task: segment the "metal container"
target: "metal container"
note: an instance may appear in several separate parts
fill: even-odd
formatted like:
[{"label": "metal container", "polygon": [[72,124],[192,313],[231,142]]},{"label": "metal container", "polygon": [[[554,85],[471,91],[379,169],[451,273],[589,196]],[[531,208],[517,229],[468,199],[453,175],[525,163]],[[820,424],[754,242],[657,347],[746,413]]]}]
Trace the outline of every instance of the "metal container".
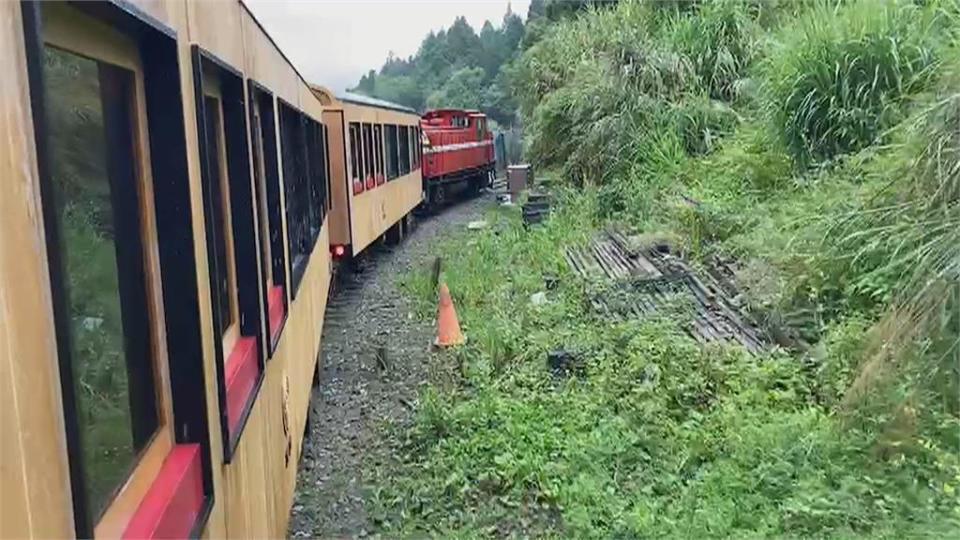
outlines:
[{"label": "metal container", "polygon": [[507,167],[508,189],[514,201],[516,201],[521,192],[526,189],[529,184],[533,182],[533,176],[530,164],[520,164],[518,165],[511,165]]}]

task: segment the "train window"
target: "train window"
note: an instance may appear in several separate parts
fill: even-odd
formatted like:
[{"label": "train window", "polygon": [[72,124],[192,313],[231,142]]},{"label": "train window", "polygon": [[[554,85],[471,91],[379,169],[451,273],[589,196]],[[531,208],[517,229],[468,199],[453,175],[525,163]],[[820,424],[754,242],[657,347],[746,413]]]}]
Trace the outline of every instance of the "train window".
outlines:
[{"label": "train window", "polygon": [[361,146],[361,135],[360,124],[352,121],[349,125],[349,148],[351,167],[351,179],[353,186],[353,193],[358,194],[364,190],[364,184],[362,178],[362,172],[363,166]]},{"label": "train window", "polygon": [[410,173],[410,142],[409,131],[406,126],[398,126],[399,144],[399,174],[404,175]]},{"label": "train window", "polygon": [[54,295],[62,301],[57,335],[63,371],[65,419],[82,435],[70,438],[71,471],[78,535],[121,535],[130,521],[130,512],[145,495],[175,441],[171,394],[167,380],[168,358],[151,165],[144,82],[144,63],[135,40],[63,6],[43,6],[44,43],[37,52],[44,85],[43,101],[34,103],[45,111],[47,144],[43,153],[51,190],[45,192],[44,209],[52,217],[48,239]]},{"label": "train window", "polygon": [[322,226],[326,212],[327,202],[327,181],[329,173],[328,169],[326,148],[327,144],[324,135],[324,126],[311,119],[307,119],[307,144],[310,174],[311,211],[312,225],[318,229]]},{"label": "train window", "polygon": [[217,338],[215,345],[222,431],[226,461],[230,461],[252,406],[263,369],[264,332],[262,322],[259,258],[260,248],[256,242],[256,200],[251,179],[243,80],[242,76],[195,45],[193,49],[194,77],[200,151],[212,316]]},{"label": "train window", "polygon": [[[213,493],[202,355],[203,351],[191,215],[180,210],[190,206],[190,182],[176,40],[154,22],[111,4],[24,3],[21,7],[34,127],[35,145],[57,351],[73,517],[76,537],[143,537],[147,522],[180,537],[201,529]],[[175,499],[178,510],[175,523],[150,511]]]},{"label": "train window", "polygon": [[373,129],[370,123],[364,123],[362,126],[362,142],[364,161],[364,166],[363,170],[364,176],[365,188],[370,189],[376,186],[374,166],[375,160],[373,153]]},{"label": "train window", "polygon": [[382,124],[376,124],[374,127],[374,154],[376,166],[375,168],[377,183],[379,184],[383,183],[386,179],[384,168],[383,128]]},{"label": "train window", "polygon": [[391,180],[397,177],[400,169],[397,136],[397,126],[393,125],[385,125],[385,145],[387,173],[387,179]]},{"label": "train window", "polygon": [[287,310],[285,288],[285,265],[282,226],[282,207],[280,193],[280,180],[278,164],[275,111],[275,102],[272,95],[251,81],[250,90],[251,141],[256,194],[261,263],[265,297],[263,301],[268,340],[267,355],[272,355],[278,342],[285,320]]},{"label": "train window", "polygon": [[423,136],[422,131],[420,125],[415,128],[416,132],[416,147],[417,167],[420,168],[422,163],[423,141]]},{"label": "train window", "polygon": [[306,118],[293,107],[281,102],[280,111],[281,150],[286,202],[287,229],[291,266],[291,295],[295,297],[317,237],[319,228],[311,201],[311,191],[306,152]]},{"label": "train window", "polygon": [[220,314],[219,333],[223,341],[223,351],[230,351],[239,337],[239,311],[237,299],[236,269],[232,233],[232,218],[230,210],[230,179],[226,165],[226,149],[222,113],[222,99],[217,91],[217,95],[205,94],[203,98],[205,111],[204,120],[205,143],[210,153],[207,157],[207,169],[210,175],[210,187],[212,198],[210,222],[214,233],[213,266],[218,269],[214,293]]},{"label": "train window", "polygon": [[92,516],[101,516],[148,446],[156,447],[162,456],[172,447],[169,403],[155,376],[165,362],[162,313],[152,308],[160,304],[154,218],[148,185],[140,166],[145,152],[137,142],[145,126],[140,116],[139,57],[132,49],[121,65],[85,57],[49,46],[44,50],[44,74],[47,82],[52,174],[58,197],[59,236],[70,320],[70,354],[77,385],[75,391],[80,423],[83,467],[86,472],[86,496]]},{"label": "train window", "polygon": [[410,154],[411,169],[415,170],[419,168],[418,149],[418,139],[415,126],[408,126]]}]

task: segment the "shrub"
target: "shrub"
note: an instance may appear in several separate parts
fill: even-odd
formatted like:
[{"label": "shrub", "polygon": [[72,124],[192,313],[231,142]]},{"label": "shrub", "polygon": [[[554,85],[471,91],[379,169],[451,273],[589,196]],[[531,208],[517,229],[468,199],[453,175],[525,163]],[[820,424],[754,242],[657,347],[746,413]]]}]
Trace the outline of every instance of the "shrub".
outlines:
[{"label": "shrub", "polygon": [[668,26],[665,38],[678,52],[690,60],[699,79],[699,86],[705,89],[713,99],[732,101],[737,97],[738,81],[746,75],[747,68],[757,56],[759,29],[746,2],[721,0],[703,5],[698,10],[675,17]]},{"label": "shrub", "polygon": [[791,154],[801,167],[845,153],[858,150],[876,141],[884,131],[902,119],[902,104],[907,97],[926,86],[937,60],[939,18],[942,14],[935,5],[923,7],[904,1],[857,0],[837,7],[822,3],[785,26],[779,37],[780,44],[767,59],[762,69],[774,124]]}]

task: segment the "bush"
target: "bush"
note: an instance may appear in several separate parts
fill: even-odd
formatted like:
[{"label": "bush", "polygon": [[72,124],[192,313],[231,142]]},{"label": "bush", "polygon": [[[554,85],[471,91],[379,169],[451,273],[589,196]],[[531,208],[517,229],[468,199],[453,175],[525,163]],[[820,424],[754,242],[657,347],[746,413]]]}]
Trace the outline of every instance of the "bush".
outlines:
[{"label": "bush", "polygon": [[714,99],[733,101],[738,95],[739,82],[746,74],[748,68],[757,56],[758,50],[759,28],[746,2],[720,0],[702,5],[698,10],[680,15],[671,20],[664,38],[678,52],[690,60],[699,79],[699,85]]},{"label": "bush", "polygon": [[889,128],[902,119],[903,100],[928,84],[937,60],[939,18],[943,15],[935,6],[921,7],[906,1],[857,0],[837,7],[822,3],[785,26],[779,37],[779,45],[765,61],[762,70],[773,121],[790,153],[801,167],[845,153],[858,150],[874,142]]}]

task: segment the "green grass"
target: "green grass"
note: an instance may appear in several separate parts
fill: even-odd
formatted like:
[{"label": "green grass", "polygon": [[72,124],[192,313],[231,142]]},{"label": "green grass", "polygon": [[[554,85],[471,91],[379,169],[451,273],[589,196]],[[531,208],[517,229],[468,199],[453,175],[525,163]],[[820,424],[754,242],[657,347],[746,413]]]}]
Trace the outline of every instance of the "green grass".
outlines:
[{"label": "green grass", "polygon": [[[425,390],[414,427],[397,432],[396,461],[372,472],[371,511],[387,535],[610,537],[814,537],[841,538],[945,537],[960,529],[960,252],[960,78],[959,7],[953,2],[880,2],[862,0],[842,3],[704,2],[677,8],[627,0],[608,10],[587,11],[543,29],[542,38],[519,59],[512,77],[526,128],[528,158],[559,173],[549,179],[560,200],[547,226],[525,231],[513,214],[496,212],[488,230],[455,234],[443,248],[444,271],[470,342],[444,357],[452,377]],[[678,312],[650,321],[613,322],[589,311],[586,284],[565,267],[562,250],[612,223],[668,240],[697,267],[720,258],[732,261],[746,308],[783,346],[757,359],[734,347],[701,348],[680,332]],[[560,348],[576,351],[587,366],[583,376],[559,380],[545,368],[546,352]],[[433,317],[435,295],[425,268],[402,278],[424,317]],[[544,306],[531,306],[529,295],[544,290],[546,277],[560,278]]]},{"label": "green grass", "polygon": [[[675,320],[613,323],[584,310],[584,283],[563,267],[562,246],[581,241],[592,225],[593,194],[567,198],[565,209],[544,228],[525,232],[514,217],[491,215],[492,229],[455,236],[443,249],[445,281],[450,285],[469,344],[449,354],[447,362],[458,367],[456,384],[432,387],[423,395],[414,427],[397,435],[397,461],[376,470],[371,510],[386,534],[459,536],[550,535],[565,537],[630,537],[803,536],[866,537],[935,533],[958,525],[953,491],[960,464],[948,450],[916,434],[898,452],[879,456],[869,427],[848,428],[832,406],[819,403],[821,394],[836,395],[835,382],[843,385],[863,324],[842,328],[825,343],[825,353],[843,373],[816,372],[783,352],[757,359],[732,346],[703,349],[680,332]],[[545,365],[546,352],[557,347],[577,351],[587,363],[586,375],[569,379],[552,376]],[[402,282],[427,316],[435,305],[427,268],[407,275]],[[529,294],[543,290],[544,276],[561,276],[544,307],[529,304]]]}]

